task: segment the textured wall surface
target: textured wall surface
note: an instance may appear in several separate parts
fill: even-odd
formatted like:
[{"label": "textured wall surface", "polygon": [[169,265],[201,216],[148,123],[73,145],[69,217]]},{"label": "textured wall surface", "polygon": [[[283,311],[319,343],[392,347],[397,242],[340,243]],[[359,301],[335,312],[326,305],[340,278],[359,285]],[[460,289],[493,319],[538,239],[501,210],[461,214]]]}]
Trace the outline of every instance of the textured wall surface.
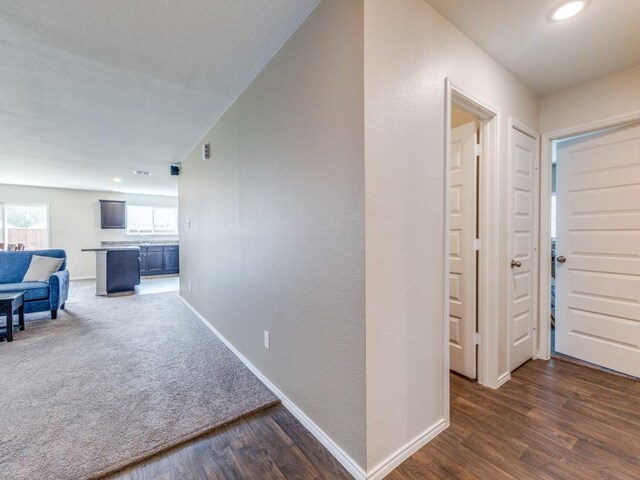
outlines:
[{"label": "textured wall surface", "polygon": [[603,78],[561,91],[545,97],[540,100],[540,131],[545,133],[586,124],[640,111],[640,66],[635,68],[623,71]]},{"label": "textured wall surface", "polygon": [[[370,469],[431,427],[444,415],[443,334],[443,194],[445,107],[445,78],[449,76],[457,86],[500,110],[499,130],[500,142],[499,149],[502,219],[506,213],[506,177],[504,172],[508,157],[508,121],[509,115],[534,128],[538,125],[537,100],[532,92],[484,52],[423,0],[366,0],[365,5],[365,133],[367,373],[367,461]],[[500,373],[507,371],[506,311],[500,311]],[[508,258],[499,259],[505,267],[497,281],[501,292],[507,292]],[[501,221],[503,243],[500,250],[506,252],[505,222]],[[500,303],[506,307],[504,295]]]},{"label": "textured wall surface", "polygon": [[[361,466],[365,466],[364,180],[363,21],[362,1],[324,0],[201,141],[211,143],[211,162],[202,161],[199,144],[185,160],[180,178],[181,238],[181,295]],[[263,330],[271,331],[271,350],[263,348]]]}]

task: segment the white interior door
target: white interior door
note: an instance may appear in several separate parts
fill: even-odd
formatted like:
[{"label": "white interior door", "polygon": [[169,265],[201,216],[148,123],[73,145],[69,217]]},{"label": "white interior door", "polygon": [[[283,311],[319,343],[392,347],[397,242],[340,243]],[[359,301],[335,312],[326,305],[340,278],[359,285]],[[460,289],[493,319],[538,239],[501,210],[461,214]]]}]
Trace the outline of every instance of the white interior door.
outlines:
[{"label": "white interior door", "polygon": [[556,316],[556,351],[635,376],[640,376],[640,124],[558,144],[557,160]]},{"label": "white interior door", "polygon": [[510,369],[512,371],[534,356],[536,261],[536,227],[537,223],[535,203],[536,194],[537,156],[536,140],[514,128],[512,132],[512,143],[509,157],[510,167],[510,227],[509,248],[511,263],[509,313]]},{"label": "white interior door", "polygon": [[449,321],[450,369],[472,379],[476,379],[476,347],[475,343],[476,323],[476,253],[475,249],[476,227],[476,157],[475,153],[476,137],[476,126],[474,122],[452,129],[451,140],[450,181],[449,197],[450,207],[450,269],[449,282],[450,298],[449,302],[450,314]]}]

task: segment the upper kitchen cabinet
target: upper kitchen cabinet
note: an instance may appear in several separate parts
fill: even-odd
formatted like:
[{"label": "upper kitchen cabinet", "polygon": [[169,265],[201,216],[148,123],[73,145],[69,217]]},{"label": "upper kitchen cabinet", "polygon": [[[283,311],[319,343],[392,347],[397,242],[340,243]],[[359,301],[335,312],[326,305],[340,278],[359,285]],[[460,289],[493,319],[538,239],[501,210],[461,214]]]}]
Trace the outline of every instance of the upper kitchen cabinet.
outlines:
[{"label": "upper kitchen cabinet", "polygon": [[100,204],[101,220],[101,229],[126,229],[126,201],[99,200]]}]

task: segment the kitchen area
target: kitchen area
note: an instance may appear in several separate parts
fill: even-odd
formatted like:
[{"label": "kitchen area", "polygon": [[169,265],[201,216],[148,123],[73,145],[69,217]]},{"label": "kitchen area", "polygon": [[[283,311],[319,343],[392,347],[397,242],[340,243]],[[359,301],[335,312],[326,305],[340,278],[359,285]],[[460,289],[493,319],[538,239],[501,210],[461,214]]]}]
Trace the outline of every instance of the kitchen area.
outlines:
[{"label": "kitchen area", "polygon": [[96,295],[101,296],[129,293],[134,293],[143,279],[169,278],[174,277],[177,290],[180,260],[179,243],[177,237],[177,209],[127,205],[127,201],[113,200],[99,200],[100,216],[100,229],[105,230],[124,230],[132,238],[128,240],[102,240],[100,246],[83,248],[81,252],[94,252],[96,259]]}]

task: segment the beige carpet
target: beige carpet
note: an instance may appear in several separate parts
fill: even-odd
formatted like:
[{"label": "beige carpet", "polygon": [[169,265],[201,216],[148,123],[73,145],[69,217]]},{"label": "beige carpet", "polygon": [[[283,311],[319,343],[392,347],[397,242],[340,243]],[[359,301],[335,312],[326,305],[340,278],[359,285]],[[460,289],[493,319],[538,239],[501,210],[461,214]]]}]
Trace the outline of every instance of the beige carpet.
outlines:
[{"label": "beige carpet", "polygon": [[87,302],[67,304],[68,309],[53,321],[43,314],[27,315],[27,331],[16,333],[14,343],[0,342],[0,477],[10,479],[84,479],[106,474],[274,403],[278,400],[182,303],[175,293],[113,298],[97,298]]}]

